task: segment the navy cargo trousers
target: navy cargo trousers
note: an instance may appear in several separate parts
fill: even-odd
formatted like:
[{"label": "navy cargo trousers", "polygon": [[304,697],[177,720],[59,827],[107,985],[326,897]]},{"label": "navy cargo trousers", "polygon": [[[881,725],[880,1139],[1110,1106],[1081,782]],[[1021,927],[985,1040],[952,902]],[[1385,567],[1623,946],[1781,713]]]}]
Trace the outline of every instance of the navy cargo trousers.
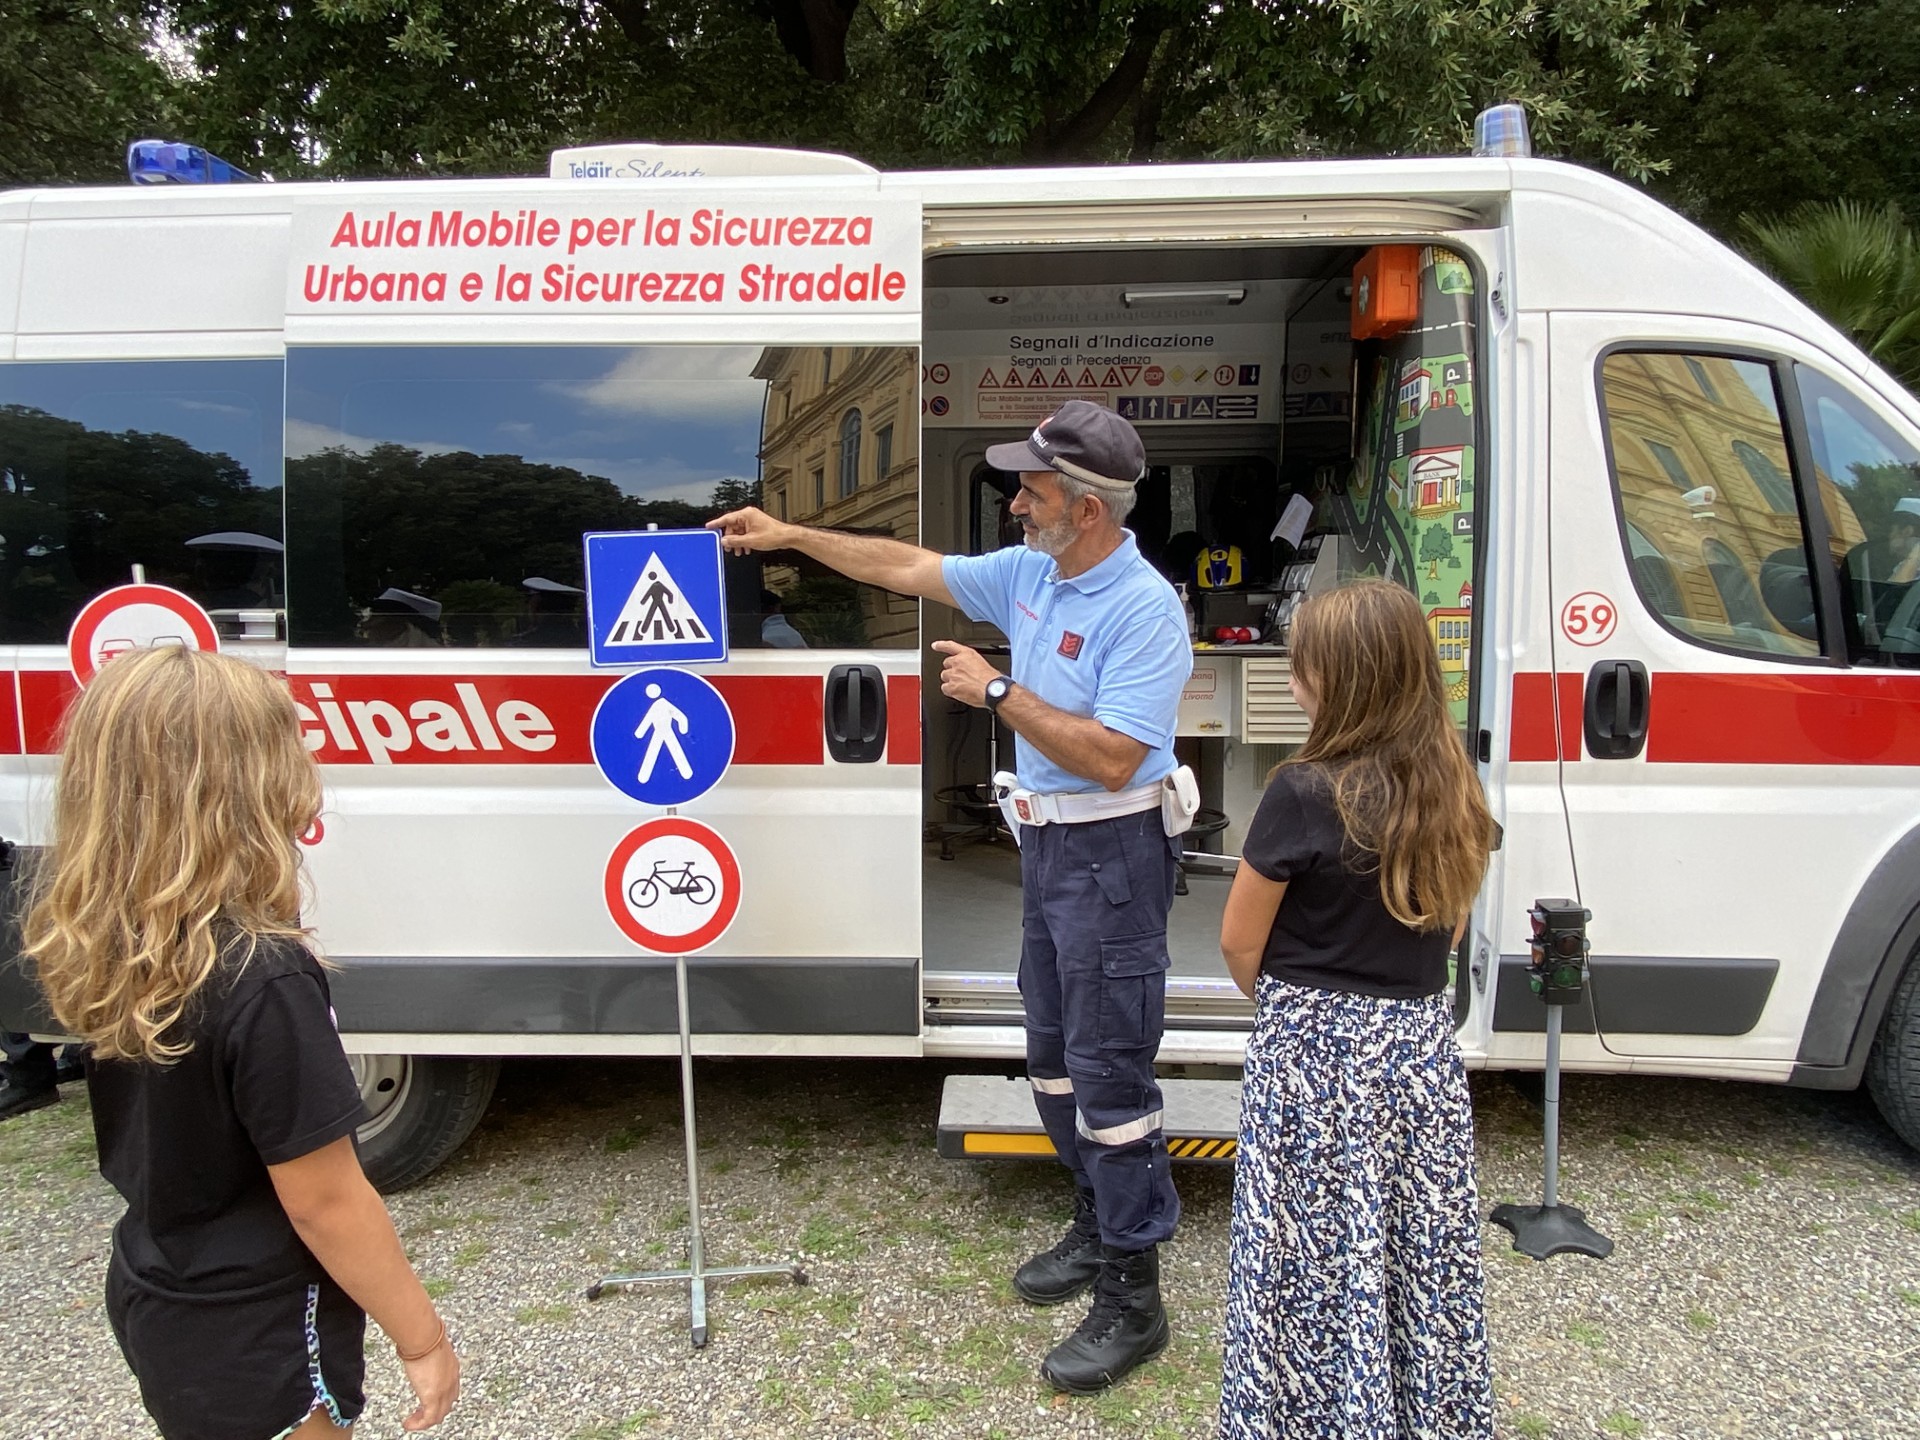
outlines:
[{"label": "navy cargo trousers", "polygon": [[1177,840],[1168,839],[1158,809],[1087,823],[1022,827],[1023,939],[1018,980],[1025,1012],[1028,1070],[1040,1119],[1078,1185],[1093,1192],[1103,1243],[1131,1252],[1157,1244],[1172,1235],[1180,1212],[1162,1127],[1162,1094],[1152,1070],[1164,1027],[1168,917],[1176,876]]}]

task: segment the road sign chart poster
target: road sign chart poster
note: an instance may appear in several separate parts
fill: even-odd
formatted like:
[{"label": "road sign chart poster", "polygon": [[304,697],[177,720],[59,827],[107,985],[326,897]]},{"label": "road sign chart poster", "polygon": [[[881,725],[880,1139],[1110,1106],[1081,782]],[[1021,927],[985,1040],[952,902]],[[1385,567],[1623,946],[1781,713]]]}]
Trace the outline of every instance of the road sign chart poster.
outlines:
[{"label": "road sign chart poster", "polygon": [[589,533],[584,537],[591,664],[602,667],[719,662],[727,658],[726,601],[719,534],[706,530]]}]

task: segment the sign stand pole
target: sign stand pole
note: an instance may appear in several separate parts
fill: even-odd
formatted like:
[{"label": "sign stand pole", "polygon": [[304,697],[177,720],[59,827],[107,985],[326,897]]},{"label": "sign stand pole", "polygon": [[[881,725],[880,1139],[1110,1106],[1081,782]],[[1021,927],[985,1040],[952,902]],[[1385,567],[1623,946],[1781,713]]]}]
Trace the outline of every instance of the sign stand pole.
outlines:
[{"label": "sign stand pole", "polygon": [[694,1348],[704,1348],[708,1339],[706,1283],[708,1279],[752,1275],[787,1275],[797,1284],[806,1285],[808,1276],[798,1263],[707,1268],[705,1262],[700,1213],[695,1097],[689,1012],[687,959],[683,952],[675,955],[683,1119],[686,1154],[689,1224],[688,1269],[608,1275],[587,1289],[585,1298],[596,1301],[609,1290],[647,1283],[688,1281],[691,1288],[691,1337]]},{"label": "sign stand pole", "polygon": [[1561,1052],[1565,1006],[1578,1002],[1585,987],[1589,946],[1585,929],[1591,914],[1572,899],[1537,900],[1532,910],[1531,983],[1547,1006],[1544,1084],[1544,1159],[1543,1204],[1532,1207],[1508,1202],[1495,1207],[1489,1218],[1514,1234],[1514,1250],[1541,1261],[1557,1253],[1570,1252],[1603,1259],[1611,1254],[1614,1243],[1587,1224],[1582,1210],[1559,1203],[1559,1127]]}]

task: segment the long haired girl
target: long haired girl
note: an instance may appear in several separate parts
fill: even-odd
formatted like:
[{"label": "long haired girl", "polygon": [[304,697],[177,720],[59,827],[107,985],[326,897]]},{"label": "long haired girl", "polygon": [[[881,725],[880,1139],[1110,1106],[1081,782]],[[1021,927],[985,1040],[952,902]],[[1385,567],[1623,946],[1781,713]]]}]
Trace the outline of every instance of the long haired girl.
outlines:
[{"label": "long haired girl", "polygon": [[1294,694],[1313,722],[1308,742],[1273,774],[1248,833],[1223,921],[1221,949],[1237,985],[1256,1002],[1255,1030],[1248,1044],[1234,1199],[1220,1435],[1226,1440],[1270,1440],[1282,1436],[1464,1440],[1492,1436],[1491,1384],[1484,1316],[1471,1106],[1446,989],[1447,963],[1484,873],[1494,831],[1484,796],[1448,713],[1434,647],[1414,596],[1389,581],[1361,581],[1313,598],[1300,609],[1291,634]]},{"label": "long haired girl", "polygon": [[107,1281],[107,1315],[165,1440],[272,1440],[343,1433],[363,1407],[363,1331],[369,1311],[396,1344],[418,1402],[404,1428],[425,1430],[445,1416],[458,1393],[459,1362],[352,1147],[363,1105],[332,1020],[326,975],[301,930],[299,837],[318,813],[321,789],[285,686],[254,666],[216,654],[171,647],[134,652],[106,664],[69,713],[48,853],[37,872],[23,944],[58,1021],[90,1046],[89,1086],[101,1171],[128,1203],[116,1228]]}]

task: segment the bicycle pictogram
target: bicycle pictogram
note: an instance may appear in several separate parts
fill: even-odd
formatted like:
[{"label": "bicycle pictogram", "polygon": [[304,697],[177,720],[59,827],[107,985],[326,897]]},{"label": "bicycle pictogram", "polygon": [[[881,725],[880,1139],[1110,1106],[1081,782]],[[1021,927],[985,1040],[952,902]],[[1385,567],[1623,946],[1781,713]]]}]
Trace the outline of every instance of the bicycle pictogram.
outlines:
[{"label": "bicycle pictogram", "polygon": [[663,894],[688,897],[695,905],[708,905],[716,898],[717,890],[711,878],[694,872],[693,862],[689,861],[676,868],[667,867],[664,862],[656,860],[650,873],[634,881],[628,891],[628,899],[635,909],[649,909]]}]

